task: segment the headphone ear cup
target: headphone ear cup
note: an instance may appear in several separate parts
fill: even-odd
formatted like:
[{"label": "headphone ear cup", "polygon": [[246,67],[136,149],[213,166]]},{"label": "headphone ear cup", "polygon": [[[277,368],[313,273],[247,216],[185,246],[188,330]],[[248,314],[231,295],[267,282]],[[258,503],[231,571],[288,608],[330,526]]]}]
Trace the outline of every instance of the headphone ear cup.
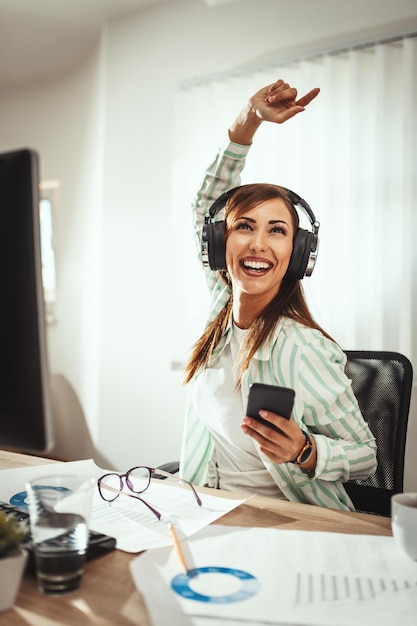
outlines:
[{"label": "headphone ear cup", "polygon": [[287,277],[293,280],[301,279],[306,275],[306,271],[309,265],[310,253],[316,249],[317,243],[315,236],[312,232],[299,228],[297,233],[293,250],[288,268],[286,274]]},{"label": "headphone ear cup", "polygon": [[225,222],[223,220],[212,222],[206,225],[206,236],[207,252],[209,264],[211,270],[220,271],[226,270],[226,253],[225,230]]},{"label": "headphone ear cup", "polygon": [[208,211],[202,231],[201,244],[201,252],[203,265],[209,266],[211,270],[218,271],[226,271],[226,241],[225,243],[226,227],[224,220],[214,221],[214,217],[225,207],[228,201],[235,192],[240,189],[240,185],[223,193],[217,198]]}]

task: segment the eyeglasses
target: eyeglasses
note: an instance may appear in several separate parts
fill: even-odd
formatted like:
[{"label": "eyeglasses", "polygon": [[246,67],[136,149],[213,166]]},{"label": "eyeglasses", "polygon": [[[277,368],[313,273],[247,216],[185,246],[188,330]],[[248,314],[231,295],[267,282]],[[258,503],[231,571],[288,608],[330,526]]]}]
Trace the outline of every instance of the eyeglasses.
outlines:
[{"label": "eyeglasses", "polygon": [[[122,474],[114,472],[108,473],[100,477],[97,482],[99,493],[102,499],[110,503],[116,500],[122,494],[140,500],[160,521],[161,517],[161,513],[137,494],[141,494],[147,490],[150,484],[152,478],[168,478],[176,480],[189,486],[193,493],[198,506],[202,506],[202,502],[193,485],[186,480],[157,468],[153,468],[145,466],[137,466]],[[128,489],[131,493],[124,491],[124,482]]]}]

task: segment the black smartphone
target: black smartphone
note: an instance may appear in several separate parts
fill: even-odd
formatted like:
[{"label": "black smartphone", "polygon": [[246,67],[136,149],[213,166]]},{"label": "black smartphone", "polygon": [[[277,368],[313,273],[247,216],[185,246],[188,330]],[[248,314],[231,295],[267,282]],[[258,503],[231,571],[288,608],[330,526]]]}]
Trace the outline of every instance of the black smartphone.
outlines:
[{"label": "black smartphone", "polygon": [[251,417],[280,432],[282,432],[276,426],[259,415],[259,410],[267,410],[289,419],[293,408],[295,393],[294,389],[259,383],[254,383],[250,386],[246,414]]}]

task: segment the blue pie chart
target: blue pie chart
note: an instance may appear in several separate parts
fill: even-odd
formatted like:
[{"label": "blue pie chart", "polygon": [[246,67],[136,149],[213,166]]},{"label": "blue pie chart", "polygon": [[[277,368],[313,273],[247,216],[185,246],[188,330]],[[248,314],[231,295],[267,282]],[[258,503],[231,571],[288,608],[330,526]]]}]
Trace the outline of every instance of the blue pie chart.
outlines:
[{"label": "blue pie chart", "polygon": [[[28,495],[26,491],[22,491],[17,493],[10,497],[9,502],[12,505],[21,508],[28,508],[28,500],[27,502]],[[58,486],[44,485],[35,486],[35,489],[41,490],[45,489],[49,489],[57,491],[69,491],[68,487]]]},{"label": "blue pie chart", "polygon": [[[260,588],[260,582],[255,576],[243,570],[235,569],[226,567],[208,566],[190,569],[187,573],[182,573],[175,576],[171,582],[171,587],[175,593],[184,598],[200,602],[219,604],[225,604],[243,601],[257,594]],[[222,595],[214,595],[204,594],[198,591],[193,588],[193,581],[199,576],[199,583],[204,585],[204,577],[212,574],[223,575],[236,579],[238,583],[238,587],[233,592]]]}]

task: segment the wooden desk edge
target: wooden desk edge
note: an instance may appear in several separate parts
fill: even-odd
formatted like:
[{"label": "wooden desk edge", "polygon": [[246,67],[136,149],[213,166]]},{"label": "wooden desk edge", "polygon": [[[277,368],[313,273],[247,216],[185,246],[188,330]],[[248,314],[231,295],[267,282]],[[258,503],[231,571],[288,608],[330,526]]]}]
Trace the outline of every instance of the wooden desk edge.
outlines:
[{"label": "wooden desk edge", "polygon": [[[391,535],[391,519],[373,515],[328,509],[307,504],[296,503],[278,499],[244,493],[235,493],[217,490],[215,495],[232,499],[247,499],[243,504],[220,518],[216,523],[225,525],[275,527],[302,530],[316,530],[362,534],[372,534]],[[61,462],[52,459],[0,450],[0,469],[9,469],[19,467],[26,467]],[[213,494],[213,490],[208,488],[197,488],[200,493]]]}]

